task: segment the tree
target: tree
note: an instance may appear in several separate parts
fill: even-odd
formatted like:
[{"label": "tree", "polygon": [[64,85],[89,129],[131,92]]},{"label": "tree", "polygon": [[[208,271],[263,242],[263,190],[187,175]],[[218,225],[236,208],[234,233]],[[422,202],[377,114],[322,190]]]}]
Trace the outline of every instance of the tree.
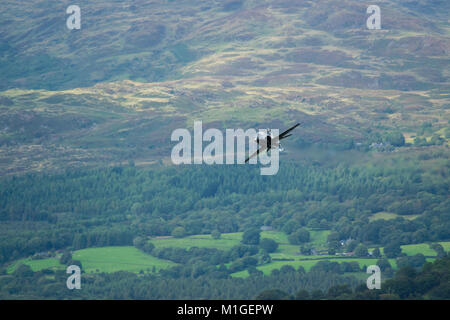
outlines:
[{"label": "tree", "polygon": [[399,147],[404,145],[405,143],[405,139],[402,133],[398,131],[394,131],[396,132],[391,132],[387,134],[386,139],[386,141],[390,143],[391,145]]},{"label": "tree", "polygon": [[243,270],[248,268],[252,266],[256,266],[258,262],[258,261],[256,258],[247,256],[240,259],[236,260],[231,264],[229,268],[231,272],[235,272]]},{"label": "tree", "polygon": [[368,251],[367,247],[363,244],[361,242],[356,248],[354,254],[355,252],[355,256],[360,257],[367,257],[368,253]]},{"label": "tree", "polygon": [[218,240],[216,239],[220,239],[221,235],[220,231],[216,230],[214,230],[211,232],[211,236],[212,238]]},{"label": "tree", "polygon": [[171,234],[176,238],[181,238],[185,236],[186,232],[184,228],[182,227],[177,227],[175,228],[174,228]]},{"label": "tree", "polygon": [[438,243],[434,243],[429,245],[432,250],[436,251],[438,259],[439,258],[441,258],[445,256],[445,251],[442,245]]},{"label": "tree", "polygon": [[266,264],[271,262],[271,258],[269,254],[265,253],[259,256],[258,264],[263,265],[261,264]]},{"label": "tree", "polygon": [[389,258],[394,258],[399,257],[402,251],[400,245],[397,243],[391,243],[387,245],[386,245],[384,249],[384,254]]},{"label": "tree", "polygon": [[295,245],[308,242],[310,241],[310,234],[308,230],[304,228],[302,228],[292,233],[288,238],[288,240],[290,243]]},{"label": "tree", "polygon": [[278,289],[269,289],[271,290],[267,290],[263,291],[257,295],[255,299],[258,300],[288,300],[292,298],[289,294],[285,292]]},{"label": "tree", "polygon": [[142,208],[142,204],[138,202],[134,203],[131,207],[130,210],[133,214],[137,214],[141,212]]},{"label": "tree", "polygon": [[300,289],[297,293],[295,297],[296,300],[307,300],[311,297],[310,296],[308,291],[304,289]]},{"label": "tree", "polygon": [[334,231],[332,232],[328,235],[327,240],[329,242],[335,241],[339,241],[340,237],[339,238],[339,233],[338,233]]},{"label": "tree", "polygon": [[347,246],[347,252],[351,252],[355,250],[358,244],[358,242],[354,240],[353,240],[349,242]]},{"label": "tree", "polygon": [[61,264],[66,265],[72,260],[72,253],[71,255],[70,251],[64,251],[64,252],[61,257],[60,260],[59,260]]},{"label": "tree", "polygon": [[134,238],[133,243],[134,246],[139,249],[142,249],[145,244],[145,239],[143,237],[137,236],[139,237]]},{"label": "tree", "polygon": [[376,258],[377,258],[381,257],[381,253],[379,248],[377,246],[372,252],[372,256]]},{"label": "tree", "polygon": [[243,258],[242,259],[242,263],[245,268],[248,267],[252,266],[256,266],[258,262],[258,260],[256,258],[252,257],[245,257]]},{"label": "tree", "polygon": [[430,140],[430,144],[433,145],[442,145],[445,141],[444,139],[439,136],[441,135],[435,134],[434,133]]},{"label": "tree", "polygon": [[324,294],[321,290],[317,289],[318,290],[313,290],[311,293],[311,299],[314,300],[320,300],[324,298]]},{"label": "tree", "polygon": [[414,140],[414,145],[419,146],[426,146],[428,144],[426,139],[425,138],[417,137]]},{"label": "tree", "polygon": [[416,274],[415,270],[410,267],[405,267],[397,271],[394,279],[387,280],[384,284],[385,289],[387,292],[391,292],[398,295],[402,299],[414,296],[415,289],[414,286],[414,278]]},{"label": "tree", "polygon": [[280,273],[283,274],[291,273],[295,273],[296,271],[294,267],[290,265],[283,265],[280,269]]},{"label": "tree", "polygon": [[430,297],[431,299],[442,300],[449,300],[450,298],[450,282],[448,281],[447,281],[436,287],[430,291]]},{"label": "tree", "polygon": [[312,253],[312,249],[310,245],[308,244],[300,246],[300,250],[299,248],[301,254],[304,255],[311,255]]},{"label": "tree", "polygon": [[278,247],[278,243],[272,239],[265,238],[260,241],[260,247],[268,253],[271,253],[276,251]]},{"label": "tree", "polygon": [[150,254],[153,250],[155,247],[153,243],[149,241],[147,241],[142,248],[143,251]]},{"label": "tree", "polygon": [[77,260],[72,260],[67,264],[72,265],[76,265],[80,267],[81,270],[82,268],[82,266],[81,261]]},{"label": "tree", "polygon": [[351,288],[347,285],[335,285],[328,290],[328,294],[327,294],[329,298],[336,298],[340,297],[344,295],[351,295],[352,293],[352,292]]},{"label": "tree", "polygon": [[250,275],[259,276],[264,274],[263,272],[255,268],[257,267],[253,266],[250,266],[247,270],[249,274]]},{"label": "tree", "polygon": [[341,243],[338,241],[331,241],[329,242],[328,243],[328,251],[334,252],[334,254],[337,252],[341,249]]},{"label": "tree", "polygon": [[423,266],[425,264],[426,260],[425,256],[423,254],[419,253],[413,256],[409,256],[397,257],[396,261],[398,268],[411,267],[419,268]]},{"label": "tree", "polygon": [[33,272],[30,266],[24,264],[20,264],[16,269],[14,272],[14,275],[20,278],[25,277],[32,277],[34,273]]},{"label": "tree", "polygon": [[377,260],[376,265],[379,266],[380,270],[383,272],[388,270],[392,270],[392,267],[388,260],[389,259],[384,258],[380,258],[382,259]]},{"label": "tree", "polygon": [[258,245],[260,241],[260,230],[255,228],[256,229],[252,229],[246,230],[243,234],[242,238],[242,242],[243,244],[254,245]]},{"label": "tree", "polygon": [[329,229],[330,227],[326,219],[322,219],[319,224],[319,226],[320,228],[326,230],[324,229]]}]

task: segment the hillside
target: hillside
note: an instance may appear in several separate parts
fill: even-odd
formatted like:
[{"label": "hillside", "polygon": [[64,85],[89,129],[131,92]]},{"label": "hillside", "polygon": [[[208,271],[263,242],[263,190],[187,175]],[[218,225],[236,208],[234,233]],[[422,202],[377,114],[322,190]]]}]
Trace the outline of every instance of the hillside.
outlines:
[{"label": "hillside", "polygon": [[194,119],[221,129],[232,127],[285,127],[295,120],[303,123],[296,142],[290,147],[294,154],[301,146],[312,144],[342,146],[379,142],[392,131],[400,131],[411,144],[416,137],[429,140],[434,135],[448,142],[449,71],[448,67],[450,46],[447,1],[385,1],[381,2],[382,30],[366,30],[366,5],[358,1],[151,1],[100,1],[80,3],[83,24],[80,30],[68,30],[65,25],[65,11],[70,1],[35,1],[26,8],[16,1],[4,1],[0,10],[0,147],[1,174],[88,165],[95,166],[133,160],[140,165],[167,158],[170,153],[170,133],[176,127],[192,127]]}]

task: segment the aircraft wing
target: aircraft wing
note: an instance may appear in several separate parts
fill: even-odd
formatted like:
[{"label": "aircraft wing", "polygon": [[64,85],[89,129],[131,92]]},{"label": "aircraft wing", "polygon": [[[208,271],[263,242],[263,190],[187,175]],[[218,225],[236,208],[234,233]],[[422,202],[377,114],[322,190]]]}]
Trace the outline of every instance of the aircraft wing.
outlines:
[{"label": "aircraft wing", "polygon": [[252,158],[257,155],[261,152],[264,152],[267,148],[267,146],[263,146],[255,152],[246,159],[245,162],[246,163]]},{"label": "aircraft wing", "polygon": [[294,129],[300,125],[300,123],[297,123],[296,125],[288,129],[282,133],[278,136],[278,140],[282,140],[282,139],[287,137],[291,135],[288,135],[288,133],[292,131]]},{"label": "aircraft wing", "polygon": [[[300,125],[300,123],[298,123],[292,127],[288,129],[282,133],[277,137],[272,139],[272,144],[275,142],[287,137],[291,136],[293,134],[287,134],[290,132],[294,129]],[[246,163],[252,158],[262,152],[266,151],[267,147],[268,146],[263,146],[255,152],[246,159],[245,162]]]}]

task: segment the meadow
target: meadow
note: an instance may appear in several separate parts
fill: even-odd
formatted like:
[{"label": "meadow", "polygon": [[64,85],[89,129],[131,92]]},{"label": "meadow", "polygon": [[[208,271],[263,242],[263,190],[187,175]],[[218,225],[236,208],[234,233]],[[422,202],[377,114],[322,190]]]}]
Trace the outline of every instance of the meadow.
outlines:
[{"label": "meadow", "polygon": [[[422,244],[417,244],[405,245],[401,246],[402,250],[402,252],[408,255],[414,255],[420,253],[421,253],[426,256],[435,256],[437,255],[436,251],[432,250],[427,243],[420,243]],[[450,242],[437,242],[442,245],[445,251],[449,251],[450,249]]]},{"label": "meadow", "polygon": [[16,261],[10,265],[7,269],[7,273],[12,273],[20,264],[24,264],[30,266],[30,267],[34,272],[39,271],[44,269],[57,270],[64,270],[64,265],[60,264],[58,258],[54,257],[55,258],[50,258],[34,260],[30,258],[21,259]]},{"label": "meadow", "polygon": [[[112,273],[110,272],[125,271],[137,273],[142,271],[147,273],[156,272],[162,269],[168,268],[175,265],[173,262],[157,258],[150,255],[146,254],[132,246],[109,246],[111,247],[91,248],[74,251],[72,256],[74,260],[79,260],[82,265],[82,270],[87,273],[101,272]],[[8,268],[7,272],[12,272],[21,263],[29,265],[33,271],[45,269],[60,270],[66,269],[64,265],[60,264],[57,257],[44,259],[34,260],[29,258],[19,260]]]}]

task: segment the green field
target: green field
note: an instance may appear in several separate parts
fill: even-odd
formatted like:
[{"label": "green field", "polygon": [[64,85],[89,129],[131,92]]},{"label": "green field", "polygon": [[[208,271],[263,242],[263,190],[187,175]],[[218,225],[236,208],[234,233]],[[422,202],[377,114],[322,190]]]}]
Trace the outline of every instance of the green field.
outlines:
[{"label": "green field", "polygon": [[242,237],[242,233],[229,233],[225,234],[222,234],[220,239],[214,239],[209,235],[196,235],[190,236],[183,238],[159,238],[151,239],[156,248],[160,248],[173,247],[179,248],[188,249],[192,247],[209,248],[214,248],[222,250],[227,250],[234,246],[239,244]]},{"label": "green field", "polygon": [[[97,272],[114,272],[119,271],[140,272],[141,270],[145,272],[152,272],[154,266],[156,271],[173,266],[175,263],[157,258],[144,253],[132,246],[115,246],[111,247],[91,248],[78,250],[73,253],[73,259],[81,261],[83,271],[88,273]],[[44,269],[50,269],[55,270],[60,269],[65,269],[65,266],[61,265],[57,258],[51,258],[35,260],[28,258],[19,260],[10,266],[7,271],[12,273],[18,265],[22,263],[30,266],[33,271],[38,271]]]},{"label": "green field", "polygon": [[138,272],[142,270],[145,271],[152,271],[153,267],[155,267],[156,271],[176,265],[173,262],[156,258],[144,253],[136,248],[131,246],[123,246],[121,247],[112,247],[92,248],[75,251],[73,255],[73,259],[80,260],[85,272],[110,272],[121,271]]},{"label": "green field", "polygon": [[64,269],[64,266],[60,264],[58,259],[56,258],[50,258],[35,260],[30,259],[32,258],[28,258],[24,259],[21,259],[12,264],[7,268],[7,272],[10,273],[14,271],[20,264],[24,264],[30,266],[32,270],[36,272],[45,269],[56,270],[60,270]]},{"label": "green field", "polygon": [[[220,239],[214,239],[209,235],[195,235],[182,238],[164,237],[150,239],[156,248],[173,247],[188,249],[192,247],[198,247],[215,248],[225,250],[240,244],[242,237],[242,232],[238,232],[234,233],[222,233]],[[284,248],[283,251],[290,251],[288,252],[298,251],[298,246],[289,245],[287,233],[276,231],[264,231],[260,234],[262,238],[268,238],[274,240],[281,245],[279,246]],[[311,239],[310,244],[321,249],[326,247],[326,241],[327,237],[330,232],[329,230],[314,231],[310,230]]]},{"label": "green field", "polygon": [[[430,248],[428,243],[423,243],[419,244],[405,245],[401,246],[402,250],[402,252],[408,255],[414,255],[420,253],[421,253],[426,256],[435,256],[437,255],[436,251],[435,251]],[[450,241],[448,242],[437,242],[442,245],[445,251],[449,251],[450,249]]]},{"label": "green field", "polygon": [[[415,255],[419,253],[429,257],[433,257],[437,255],[436,251],[435,251],[429,247],[429,243],[421,243],[419,244],[402,245],[401,247],[402,249],[402,253],[404,253],[408,255],[408,256]],[[448,242],[436,242],[442,245],[445,251],[450,251],[450,241],[446,241]],[[384,248],[380,246],[380,251],[383,255],[384,253]],[[373,251],[372,247],[369,251]]]},{"label": "green field", "polygon": [[435,256],[437,255],[436,251],[432,250],[427,243],[420,243],[422,244],[405,245],[401,246],[402,250],[402,252],[408,255],[414,255],[420,253],[421,253],[426,256]]}]

